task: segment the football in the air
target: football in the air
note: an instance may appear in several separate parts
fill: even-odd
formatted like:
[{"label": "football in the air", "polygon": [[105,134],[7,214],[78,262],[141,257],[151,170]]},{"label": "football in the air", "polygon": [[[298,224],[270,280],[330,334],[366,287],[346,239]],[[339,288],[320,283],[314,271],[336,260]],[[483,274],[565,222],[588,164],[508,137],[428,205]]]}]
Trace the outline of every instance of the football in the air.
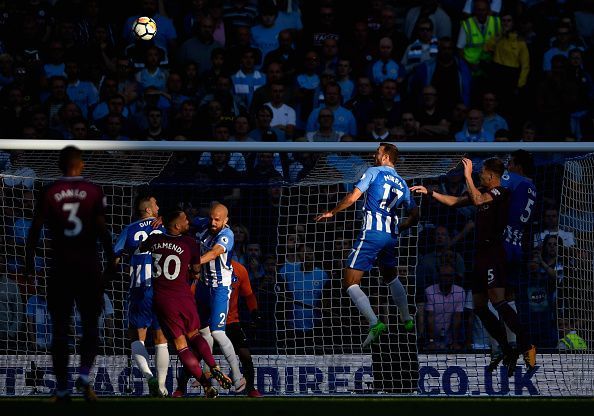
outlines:
[{"label": "football in the air", "polygon": [[134,22],[132,29],[138,39],[145,40],[149,40],[153,39],[157,32],[157,27],[156,23],[152,18],[143,16],[136,19]]}]

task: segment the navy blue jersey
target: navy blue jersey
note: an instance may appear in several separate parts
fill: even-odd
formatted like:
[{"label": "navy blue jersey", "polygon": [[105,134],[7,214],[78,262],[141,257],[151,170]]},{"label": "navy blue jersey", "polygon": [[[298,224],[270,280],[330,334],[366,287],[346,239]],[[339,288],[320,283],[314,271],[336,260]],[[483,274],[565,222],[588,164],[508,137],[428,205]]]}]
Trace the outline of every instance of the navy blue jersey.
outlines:
[{"label": "navy blue jersey", "polygon": [[504,241],[512,245],[521,246],[524,231],[531,218],[536,201],[536,188],[533,182],[529,178],[513,173],[506,172],[502,177],[501,181],[501,185],[510,191],[510,195],[508,217],[507,225],[504,234]]},{"label": "navy blue jersey", "polygon": [[131,279],[130,288],[147,287],[151,287],[152,269],[152,257],[150,252],[139,252],[139,245],[144,241],[152,234],[161,234],[165,232],[165,228],[161,226],[155,230],[152,226],[153,218],[146,218],[134,222],[126,226],[118,238],[114,248],[115,255],[119,257],[125,253],[130,256],[130,275]]},{"label": "navy blue jersey", "polygon": [[399,218],[397,214],[402,205],[409,210],[417,206],[406,183],[397,173],[393,167],[385,166],[369,167],[355,186],[365,194],[364,206],[363,210],[364,214],[363,230],[369,230],[382,231],[386,233],[397,234],[398,228]]}]

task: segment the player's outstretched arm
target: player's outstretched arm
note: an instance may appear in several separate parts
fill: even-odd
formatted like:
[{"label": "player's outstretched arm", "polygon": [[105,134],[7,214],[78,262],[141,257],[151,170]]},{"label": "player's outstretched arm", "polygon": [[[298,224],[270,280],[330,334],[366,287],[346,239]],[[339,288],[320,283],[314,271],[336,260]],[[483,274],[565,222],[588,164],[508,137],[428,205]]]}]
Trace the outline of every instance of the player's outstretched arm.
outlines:
[{"label": "player's outstretched arm", "polygon": [[399,224],[398,229],[399,233],[400,233],[409,228],[417,224],[419,219],[419,210],[418,206],[416,206],[410,210],[406,219]]},{"label": "player's outstretched arm", "polygon": [[363,193],[359,189],[355,187],[352,191],[347,194],[336,206],[334,209],[325,212],[315,217],[314,221],[318,222],[332,217],[337,213],[349,207],[357,201],[361,197]]},{"label": "player's outstretched arm", "polygon": [[222,246],[218,244],[216,244],[212,249],[200,257],[200,265],[206,264],[207,263],[215,259],[219,256],[225,252],[225,248]]},{"label": "player's outstretched arm", "polygon": [[410,188],[411,192],[414,192],[418,194],[427,195],[430,197],[432,197],[439,202],[447,206],[454,207],[458,207],[465,206],[470,204],[469,198],[466,196],[459,197],[448,195],[438,193],[423,186],[417,185]]}]

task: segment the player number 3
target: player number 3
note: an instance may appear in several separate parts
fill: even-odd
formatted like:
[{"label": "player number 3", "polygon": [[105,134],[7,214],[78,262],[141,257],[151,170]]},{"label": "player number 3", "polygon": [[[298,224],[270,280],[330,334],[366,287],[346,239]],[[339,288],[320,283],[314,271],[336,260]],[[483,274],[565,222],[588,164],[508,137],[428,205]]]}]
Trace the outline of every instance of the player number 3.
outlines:
[{"label": "player number 3", "polygon": [[64,235],[67,237],[74,237],[80,234],[82,230],[82,221],[77,215],[80,205],[79,201],[75,203],[64,203],[61,209],[65,212],[68,212],[68,216],[67,221],[73,226],[64,229]]},{"label": "player number 3", "polygon": [[[163,269],[159,263],[162,256],[162,254],[154,253],[152,254],[153,260],[153,265],[154,267],[152,275],[154,279],[162,275],[169,280],[175,280],[179,275],[181,267],[181,262],[179,258],[175,255],[168,255],[165,259],[163,263]],[[173,273],[169,273],[171,261],[175,263]]]}]

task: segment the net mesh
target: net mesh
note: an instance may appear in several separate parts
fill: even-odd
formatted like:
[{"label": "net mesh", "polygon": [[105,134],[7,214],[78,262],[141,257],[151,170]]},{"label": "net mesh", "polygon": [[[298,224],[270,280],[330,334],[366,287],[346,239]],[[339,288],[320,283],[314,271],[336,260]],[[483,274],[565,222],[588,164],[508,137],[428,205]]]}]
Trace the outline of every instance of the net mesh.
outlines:
[{"label": "net mesh", "polygon": [[[519,315],[539,350],[536,374],[527,374],[520,360],[514,376],[508,379],[501,368],[493,373],[486,371],[490,344],[468,298],[474,251],[473,208],[447,208],[431,200],[417,198],[421,208],[421,222],[399,238],[399,271],[416,324],[415,333],[405,332],[388,290],[375,268],[365,275],[361,285],[377,315],[388,325],[388,332],[370,350],[360,347],[369,327],[342,287],[342,269],[361,225],[360,202],[325,223],[314,223],[313,217],[338,203],[374,160],[369,153],[295,154],[287,156],[268,154],[271,169],[255,176],[253,167],[261,155],[233,153],[232,160],[240,176],[230,177],[204,170],[207,157],[192,153],[126,152],[86,152],[85,176],[102,186],[109,202],[108,220],[115,238],[132,219],[133,200],[140,188],[150,185],[162,208],[184,208],[191,216],[204,215],[211,200],[223,200],[228,205],[231,225],[236,237],[234,258],[246,265],[265,322],[262,328],[245,327],[256,366],[256,386],[266,394],[362,394],[503,395],[593,395],[594,363],[591,347],[593,340],[593,223],[594,166],[592,155],[566,160],[563,155],[536,154],[537,168],[534,177],[538,197],[525,238],[525,262],[516,301]],[[46,269],[44,258],[51,256],[46,235],[40,242],[36,262],[38,282],[28,282],[22,274],[26,235],[31,222],[34,202],[42,186],[58,177],[56,152],[24,152],[13,156],[10,168],[0,174],[0,395],[49,394],[53,387],[49,352],[50,332],[42,301]],[[129,360],[126,308],[127,275],[107,289],[108,300],[101,323],[100,356],[92,375],[100,394],[146,394],[146,382]],[[460,195],[466,190],[458,163],[463,154],[427,153],[402,153],[396,169],[409,185],[422,184],[449,195]],[[453,261],[458,276],[455,282],[465,296],[458,324],[438,327],[427,319],[426,288],[436,283],[435,266],[440,261]],[[546,279],[545,271],[538,267],[536,253],[542,254],[546,236],[552,233],[547,214],[559,221],[560,246],[554,279]],[[71,348],[76,363],[79,329],[73,320]],[[436,257],[442,229],[446,229],[447,250]],[[167,387],[173,392],[176,361],[173,357]],[[300,262],[307,272],[295,281],[294,265]],[[275,179],[282,170],[292,182]],[[241,306],[241,318],[247,322],[249,316]],[[201,394],[200,389],[191,389],[189,394]]]}]

